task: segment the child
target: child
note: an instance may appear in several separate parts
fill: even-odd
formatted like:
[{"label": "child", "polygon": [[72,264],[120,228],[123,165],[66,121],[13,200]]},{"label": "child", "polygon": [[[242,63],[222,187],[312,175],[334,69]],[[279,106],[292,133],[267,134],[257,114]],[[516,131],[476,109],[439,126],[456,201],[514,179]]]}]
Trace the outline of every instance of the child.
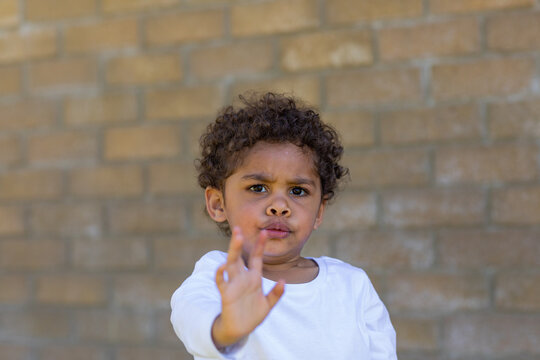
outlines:
[{"label": "child", "polygon": [[195,359],[241,359],[250,360],[319,359],[323,360],[358,359],[397,359],[395,349],[395,333],[386,310],[364,271],[333,258],[304,258],[300,254],[312,231],[320,225],[327,203],[333,196],[338,183],[349,171],[338,163],[343,150],[335,131],[321,121],[317,113],[296,103],[294,98],[268,93],[258,99],[242,99],[245,106],[239,109],[227,107],[201,138],[202,156],[198,165],[200,186],[205,189],[206,209],[211,218],[230,236],[233,228],[228,253],[211,250],[196,263],[193,273],[173,295],[171,321],[177,334]]}]

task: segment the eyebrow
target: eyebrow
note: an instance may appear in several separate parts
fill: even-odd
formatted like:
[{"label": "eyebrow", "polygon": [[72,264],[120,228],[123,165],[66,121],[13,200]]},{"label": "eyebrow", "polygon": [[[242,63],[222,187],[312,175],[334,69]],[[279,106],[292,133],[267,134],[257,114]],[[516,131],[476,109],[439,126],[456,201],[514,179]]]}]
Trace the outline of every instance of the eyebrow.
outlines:
[{"label": "eyebrow", "polygon": [[[262,173],[254,173],[252,174],[247,174],[243,176],[242,176],[241,180],[255,180],[270,183],[275,181],[269,175]],[[309,178],[300,177],[296,177],[289,181],[289,184],[304,185],[309,185],[314,187],[316,186],[315,181]]]}]

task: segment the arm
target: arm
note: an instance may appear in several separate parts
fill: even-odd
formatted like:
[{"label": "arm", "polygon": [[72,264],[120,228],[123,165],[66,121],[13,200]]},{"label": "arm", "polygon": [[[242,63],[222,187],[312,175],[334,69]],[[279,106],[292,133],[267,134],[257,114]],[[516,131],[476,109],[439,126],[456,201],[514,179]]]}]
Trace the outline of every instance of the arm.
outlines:
[{"label": "arm", "polygon": [[244,240],[239,229],[235,229],[232,236],[226,262],[219,267],[222,255],[212,256],[206,255],[196,265],[193,273],[172,296],[171,303],[171,321],[175,331],[190,353],[198,357],[206,358],[225,359],[221,350],[230,345],[237,344],[251,332],[265,317],[278,300],[283,292],[284,284],[279,282],[267,296],[263,295],[261,286],[262,266],[262,254],[264,247],[264,236],[261,236],[249,260],[248,269],[245,269],[241,256],[242,244]]},{"label": "arm", "polygon": [[371,359],[376,360],[397,360],[396,349],[396,334],[390,320],[389,314],[370,281],[366,278],[367,282],[366,290],[363,297],[362,304],[363,316],[369,339],[369,344],[371,355]]},{"label": "arm", "polygon": [[197,357],[203,358],[216,359],[223,358],[212,342],[210,331],[213,321],[217,317],[221,310],[220,297],[214,281],[215,271],[224,258],[223,253],[217,252],[210,252],[201,258],[197,263],[193,272],[174,293],[171,299],[171,322],[177,335],[182,341],[189,353]]}]

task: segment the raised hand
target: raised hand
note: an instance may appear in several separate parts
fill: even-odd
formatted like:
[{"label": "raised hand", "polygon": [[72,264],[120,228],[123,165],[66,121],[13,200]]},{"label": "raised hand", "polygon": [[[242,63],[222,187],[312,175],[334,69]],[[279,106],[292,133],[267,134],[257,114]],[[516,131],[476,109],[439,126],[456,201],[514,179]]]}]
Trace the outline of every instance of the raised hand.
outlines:
[{"label": "raised hand", "polygon": [[[212,327],[212,336],[215,343],[218,347],[225,347],[236,343],[253,331],[265,318],[284,292],[284,281],[280,280],[266,296],[262,290],[262,261],[264,246],[266,239],[266,231],[263,230],[249,256],[247,269],[245,269],[242,257],[242,245],[244,241],[240,228],[234,227],[229,247],[227,261],[219,267],[216,273],[216,283],[221,295],[222,305],[222,312],[216,319]],[[225,280],[225,271],[228,275]]]}]

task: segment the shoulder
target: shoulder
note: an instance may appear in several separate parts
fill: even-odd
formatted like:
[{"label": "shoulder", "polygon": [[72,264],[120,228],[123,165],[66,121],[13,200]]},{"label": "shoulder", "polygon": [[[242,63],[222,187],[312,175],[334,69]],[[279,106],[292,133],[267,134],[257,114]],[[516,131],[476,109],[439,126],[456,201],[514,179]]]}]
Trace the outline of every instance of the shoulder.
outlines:
[{"label": "shoulder", "polygon": [[196,263],[193,272],[184,280],[179,288],[180,292],[195,288],[199,288],[201,286],[209,286],[213,288],[215,285],[215,274],[217,269],[226,259],[227,254],[220,251],[210,251],[201,257]]},{"label": "shoulder", "polygon": [[326,256],[323,256],[315,259],[318,263],[326,268],[327,277],[327,281],[331,283],[343,283],[347,286],[350,286],[358,290],[365,290],[366,286],[369,286],[371,283],[367,274],[364,270],[360,268],[338,259]]},{"label": "shoulder", "polygon": [[362,269],[358,267],[352,265],[339,259],[334,258],[326,256],[323,256],[315,259],[319,263],[324,263],[327,268],[329,273],[344,274],[363,277],[363,276],[367,276],[366,272]]},{"label": "shoulder", "polygon": [[215,269],[219,266],[226,261],[227,254],[221,251],[215,250],[209,252],[204,255],[197,261],[195,265],[194,272],[200,271],[204,269]]}]

